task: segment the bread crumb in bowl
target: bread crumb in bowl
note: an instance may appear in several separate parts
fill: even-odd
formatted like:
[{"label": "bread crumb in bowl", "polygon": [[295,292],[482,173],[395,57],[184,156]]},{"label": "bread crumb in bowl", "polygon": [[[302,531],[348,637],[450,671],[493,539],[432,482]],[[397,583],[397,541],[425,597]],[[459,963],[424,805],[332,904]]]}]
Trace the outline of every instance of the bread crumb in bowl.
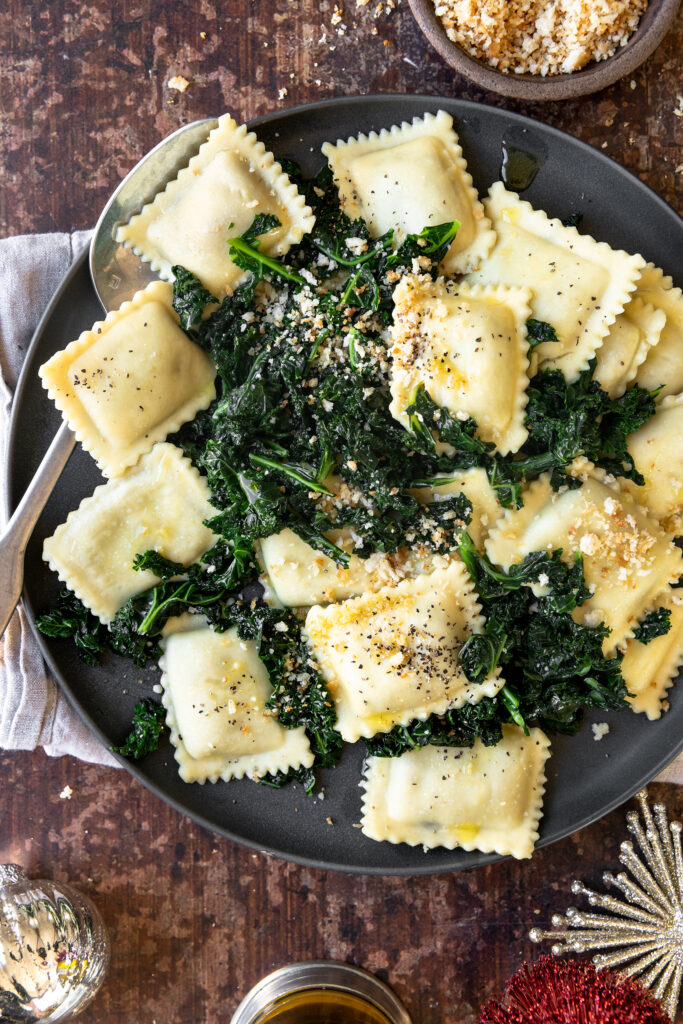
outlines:
[{"label": "bread crumb in bowl", "polygon": [[591,61],[605,60],[626,44],[636,30],[649,0],[552,0],[548,3],[541,0],[434,0],[435,8],[449,38],[471,56],[483,61],[500,72],[518,74],[528,73],[545,76],[569,73],[578,70]]}]

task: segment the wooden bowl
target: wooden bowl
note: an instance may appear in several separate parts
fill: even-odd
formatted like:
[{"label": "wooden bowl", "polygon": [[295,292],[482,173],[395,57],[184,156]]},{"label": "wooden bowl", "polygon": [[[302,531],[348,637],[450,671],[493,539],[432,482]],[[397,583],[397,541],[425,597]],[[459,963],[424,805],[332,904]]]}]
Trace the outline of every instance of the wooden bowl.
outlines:
[{"label": "wooden bowl", "polygon": [[599,62],[591,62],[582,69],[574,72],[544,77],[540,75],[504,73],[470,56],[458,45],[450,40],[435,10],[434,0],[409,0],[412,11],[425,36],[451,67],[485,89],[510,97],[538,101],[569,99],[600,90],[632,72],[646,60],[673,26],[681,0],[650,0],[637,28],[625,46],[618,49],[613,56]]}]

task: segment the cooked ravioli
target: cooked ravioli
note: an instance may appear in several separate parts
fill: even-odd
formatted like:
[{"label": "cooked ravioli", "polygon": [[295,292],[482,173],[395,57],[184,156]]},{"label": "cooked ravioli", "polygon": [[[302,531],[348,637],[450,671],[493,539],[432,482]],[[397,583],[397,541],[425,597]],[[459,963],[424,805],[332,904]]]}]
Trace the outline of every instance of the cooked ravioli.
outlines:
[{"label": "cooked ravioli", "polygon": [[604,655],[609,656],[630,637],[640,618],[655,605],[659,597],[683,571],[683,556],[664,531],[628,494],[605,482],[604,474],[589,467],[579,488],[552,491],[547,473],[526,490],[522,507],[505,513],[486,541],[486,552],[492,560],[507,569],[533,551],[562,549],[564,560],[574,559],[578,552],[582,555],[585,580],[593,595],[573,612],[575,620],[591,626],[603,621],[611,631],[602,644]]},{"label": "cooked ravioli", "polygon": [[593,376],[613,399],[623,395],[627,385],[633,381],[641,365],[648,356],[650,351],[659,341],[666,319],[664,311],[642,301],[636,294],[617,317],[604,341],[596,353],[596,367]]},{"label": "cooked ravioli", "polygon": [[490,530],[502,514],[503,510],[489,481],[485,470],[481,468],[473,468],[463,472],[455,473],[441,484],[412,489],[411,493],[422,503],[444,500],[462,493],[468,498],[472,506],[472,520],[467,526],[467,530],[478,549],[482,552],[484,541]]},{"label": "cooked ravioli", "polygon": [[628,449],[636,467],[645,479],[644,486],[639,486],[629,480],[623,484],[637,500],[645,505],[667,530],[678,536],[683,528],[683,395],[667,396],[659,405],[657,412],[640,429],[628,435]]},{"label": "cooked ravioli", "polygon": [[630,256],[562,224],[505,189],[501,182],[495,182],[484,205],[497,233],[496,244],[487,259],[465,279],[471,283],[528,286],[533,288],[532,317],[552,324],[560,341],[542,343],[533,352],[542,368],[560,369],[568,381],[574,379],[596,353],[618,315],[623,309],[635,287],[645,262],[640,256]]},{"label": "cooked ravioli", "polygon": [[235,627],[221,634],[210,628],[202,617],[185,615],[167,623],[161,661],[163,698],[181,778],[188,783],[247,777],[255,778],[312,764],[314,758],[303,726],[292,730],[283,728],[266,706],[272,690],[267,671],[258,655],[256,642],[241,640]]},{"label": "cooked ravioli", "polygon": [[269,256],[282,255],[312,227],[314,220],[311,210],[274,157],[245,125],[239,126],[225,113],[198,152],[163,191],[117,232],[117,240],[129,247],[165,279],[172,280],[172,266],[180,265],[192,272],[218,299],[229,293],[247,275],[230,259],[227,239],[241,235],[259,214],[276,215],[281,225],[262,235],[261,250]]},{"label": "cooked ravioli", "polygon": [[638,296],[645,302],[664,313],[666,319],[657,344],[648,352],[647,357],[636,373],[635,383],[648,390],[662,387],[657,400],[683,392],[683,295],[680,288],[674,288],[671,277],[666,277],[660,269],[649,263],[642,273],[638,286]]},{"label": "cooked ravioli", "polygon": [[323,145],[322,150],[330,164],[339,192],[342,209],[353,220],[363,217],[373,238],[393,229],[398,243],[409,233],[418,234],[425,228],[456,220],[460,223],[457,235],[441,265],[444,274],[460,273],[477,266],[490,250],[495,238],[472,183],[450,115],[442,110],[380,132]]},{"label": "cooked ravioli", "polygon": [[471,748],[424,746],[395,758],[369,757],[363,784],[365,789],[361,823],[363,833],[371,839],[433,848],[440,847],[509,854],[519,859],[530,857],[537,838],[545,784],[545,764],[550,752],[549,740],[538,728],[530,729],[528,737],[518,726],[504,725],[501,743],[487,748],[478,738]]},{"label": "cooked ravioli", "polygon": [[[339,600],[363,593],[368,586],[370,575],[363,560],[350,553],[349,566],[344,568],[327,555],[309,545],[292,530],[287,528],[278,533],[260,541],[262,560],[272,586],[279,601],[286,606],[305,606]],[[347,530],[343,536],[337,530],[330,539],[349,553],[353,551],[353,544]]]},{"label": "cooked ravioli", "polygon": [[668,690],[673,684],[679,667],[683,664],[683,590],[668,591],[660,602],[660,606],[671,610],[670,631],[644,644],[634,638],[628,640],[621,666],[622,674],[630,695],[628,699],[634,713],[645,713],[650,720],[658,719],[661,715]]},{"label": "cooked ravioli", "polygon": [[326,608],[313,606],[306,617],[306,629],[312,650],[335,704],[341,736],[349,742],[390,730],[395,726],[478,701],[484,696],[494,696],[503,685],[498,669],[481,684],[469,683],[459,663],[459,651],[468,636],[482,631],[484,623],[470,578],[461,562],[454,562],[445,568]]},{"label": "cooked ravioli", "polygon": [[104,474],[110,477],[119,475],[145,452],[209,405],[215,396],[215,367],[207,354],[184,334],[172,305],[172,287],[164,282],[154,282],[90,329],[40,367],[40,375],[44,386],[82,445],[94,458]]},{"label": "cooked ravioli", "polygon": [[135,555],[152,549],[171,560],[189,566],[214,543],[215,537],[203,522],[215,513],[205,481],[180,450],[168,443],[159,443],[124,475],[99,486],[43,544],[43,558],[77,597],[104,622],[109,622],[128,599],[160,581],[150,570],[136,571],[132,568]]},{"label": "cooked ravioli", "polygon": [[395,289],[391,355],[391,413],[407,424],[405,413],[417,384],[422,384],[435,402],[457,416],[472,417],[477,421],[479,435],[485,440],[493,442],[502,454],[517,451],[525,441],[528,433],[524,425],[528,361],[525,323],[529,315],[530,289],[471,286],[440,279],[435,282],[428,276],[406,275]]}]

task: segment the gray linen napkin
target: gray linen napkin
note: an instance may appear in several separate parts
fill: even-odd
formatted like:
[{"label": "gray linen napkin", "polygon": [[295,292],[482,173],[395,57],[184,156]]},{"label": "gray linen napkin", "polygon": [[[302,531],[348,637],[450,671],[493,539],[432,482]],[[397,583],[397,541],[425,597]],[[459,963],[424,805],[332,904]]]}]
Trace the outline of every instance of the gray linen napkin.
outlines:
[{"label": "gray linen napkin", "polygon": [[[117,762],[90,732],[59,691],[48,674],[36,641],[23,610],[19,609],[12,619],[0,644],[0,749],[32,749],[40,745],[52,756],[70,754],[86,761],[117,766]],[[4,467],[7,429],[12,395],[24,355],[41,315],[70,264],[88,241],[89,232],[76,232],[14,237],[0,241],[0,469]],[[683,754],[658,777],[658,781],[683,783],[683,759]],[[4,508],[4,476],[0,476],[0,508]]]},{"label": "gray linen napkin", "polygon": [[[48,672],[25,614],[20,607],[14,615],[0,643],[0,749],[33,749],[41,745],[50,756],[70,754],[86,761],[119,766],[111,754],[90,731],[59,690]],[[4,472],[9,415],[13,391],[27,348],[41,315],[69,266],[88,241],[89,232],[21,236],[0,240],[0,471],[0,518],[4,511]]]}]

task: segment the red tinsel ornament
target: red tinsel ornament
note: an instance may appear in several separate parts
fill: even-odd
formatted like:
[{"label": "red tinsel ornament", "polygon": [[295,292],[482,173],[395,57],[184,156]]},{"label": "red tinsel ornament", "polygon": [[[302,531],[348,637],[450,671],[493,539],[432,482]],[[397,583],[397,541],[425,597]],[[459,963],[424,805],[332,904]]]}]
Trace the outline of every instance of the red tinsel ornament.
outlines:
[{"label": "red tinsel ornament", "polygon": [[624,978],[607,969],[597,970],[590,961],[560,960],[550,956],[542,956],[537,962],[523,964],[509,980],[501,998],[492,998],[483,1008],[479,1024],[672,1024],[659,1002],[632,978]]}]

